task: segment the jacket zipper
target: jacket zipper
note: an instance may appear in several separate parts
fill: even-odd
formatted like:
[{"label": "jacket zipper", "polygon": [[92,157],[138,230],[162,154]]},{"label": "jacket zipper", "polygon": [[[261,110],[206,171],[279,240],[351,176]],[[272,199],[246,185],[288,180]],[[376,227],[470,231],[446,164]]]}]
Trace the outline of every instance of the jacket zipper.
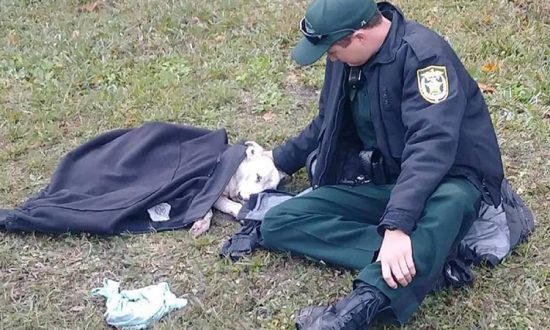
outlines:
[{"label": "jacket zipper", "polygon": [[[328,162],[327,160],[332,148],[332,144],[330,142],[329,145],[327,149],[327,153],[324,159],[322,160],[324,161],[323,166],[323,170],[318,177],[317,183],[313,185],[313,189],[315,189],[319,187],[319,183],[326,172],[328,167]],[[345,97],[346,97],[345,92],[345,82],[341,84],[341,96],[338,102],[336,112],[337,116],[335,116],[337,120],[338,118],[339,113],[341,110],[341,104]],[[333,141],[335,132],[337,132],[339,127],[335,127],[330,133],[330,137],[329,141]],[[339,126],[340,125],[340,121],[338,120],[336,124]],[[346,71],[344,68],[344,78],[346,74]]]}]

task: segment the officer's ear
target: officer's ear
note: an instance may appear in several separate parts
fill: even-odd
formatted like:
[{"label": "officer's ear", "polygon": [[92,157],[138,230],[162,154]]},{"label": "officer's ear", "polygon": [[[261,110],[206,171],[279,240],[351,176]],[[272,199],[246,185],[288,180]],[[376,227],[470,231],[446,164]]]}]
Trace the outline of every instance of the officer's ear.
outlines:
[{"label": "officer's ear", "polygon": [[353,37],[357,39],[358,41],[362,42],[362,43],[367,41],[368,39],[365,30],[361,29],[359,29],[353,33]]}]

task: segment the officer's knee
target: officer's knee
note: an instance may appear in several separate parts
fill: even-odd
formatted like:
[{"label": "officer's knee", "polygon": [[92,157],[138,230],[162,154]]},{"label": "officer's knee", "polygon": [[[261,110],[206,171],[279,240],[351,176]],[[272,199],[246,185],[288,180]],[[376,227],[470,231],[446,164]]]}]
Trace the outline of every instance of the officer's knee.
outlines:
[{"label": "officer's knee", "polygon": [[466,179],[457,179],[453,178],[451,179],[447,179],[443,182],[442,182],[433,195],[433,199],[437,200],[443,203],[451,205],[455,208],[469,209],[472,208],[476,201],[479,193]]}]

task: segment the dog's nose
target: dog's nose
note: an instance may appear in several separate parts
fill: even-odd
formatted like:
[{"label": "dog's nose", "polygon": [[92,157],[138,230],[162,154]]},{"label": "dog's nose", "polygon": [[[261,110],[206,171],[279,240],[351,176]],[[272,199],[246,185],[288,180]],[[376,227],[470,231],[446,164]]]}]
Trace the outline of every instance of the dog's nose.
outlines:
[{"label": "dog's nose", "polygon": [[237,197],[239,200],[243,200],[243,198],[240,191],[239,193],[238,191],[237,196]]}]

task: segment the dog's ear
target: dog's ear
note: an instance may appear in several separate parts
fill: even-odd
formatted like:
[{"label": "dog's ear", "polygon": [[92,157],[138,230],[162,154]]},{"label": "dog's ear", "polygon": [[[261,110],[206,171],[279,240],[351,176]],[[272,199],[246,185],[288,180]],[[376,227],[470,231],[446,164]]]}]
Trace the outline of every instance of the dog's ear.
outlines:
[{"label": "dog's ear", "polygon": [[246,153],[248,158],[252,158],[260,156],[264,149],[258,144],[256,142],[252,141],[247,141],[243,144],[247,147],[246,149]]}]

